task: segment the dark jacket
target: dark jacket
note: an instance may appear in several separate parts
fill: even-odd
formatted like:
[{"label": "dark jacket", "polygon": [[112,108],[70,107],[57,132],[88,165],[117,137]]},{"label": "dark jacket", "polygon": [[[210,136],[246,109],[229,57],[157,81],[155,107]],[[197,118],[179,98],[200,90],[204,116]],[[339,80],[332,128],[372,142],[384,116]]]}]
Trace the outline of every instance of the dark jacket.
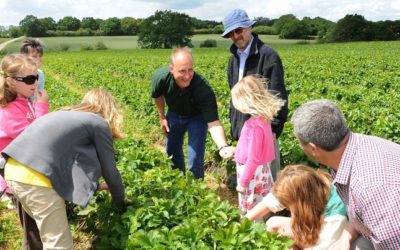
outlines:
[{"label": "dark jacket", "polygon": [[119,172],[116,167],[112,135],[110,127],[103,118],[93,113],[69,111],[57,111],[46,115],[36,120],[4,149],[2,153],[5,158],[10,157],[27,166],[41,173],[49,178],[55,191],[64,199],[85,207],[97,188],[99,179],[102,175],[109,187],[114,202],[122,205],[125,195],[122,180]]},{"label": "dark jacket", "polygon": [[[250,52],[245,64],[245,68],[243,73],[243,77],[249,75],[257,74],[265,78],[268,84],[267,88],[274,93],[278,93],[280,98],[286,101],[284,106],[279,112],[276,118],[272,122],[272,129],[278,138],[284,127],[284,123],[286,122],[288,114],[288,95],[284,83],[284,72],[281,60],[276,51],[266,45],[259,39],[257,35],[253,33],[253,40],[250,48]],[[243,114],[234,108],[231,100],[230,105],[230,113],[231,135],[234,140],[238,140],[242,128],[244,123],[250,116],[246,114]],[[239,67],[240,64],[237,52],[237,47],[234,43],[230,48],[231,55],[228,66],[228,82],[231,89],[238,81]]]}]

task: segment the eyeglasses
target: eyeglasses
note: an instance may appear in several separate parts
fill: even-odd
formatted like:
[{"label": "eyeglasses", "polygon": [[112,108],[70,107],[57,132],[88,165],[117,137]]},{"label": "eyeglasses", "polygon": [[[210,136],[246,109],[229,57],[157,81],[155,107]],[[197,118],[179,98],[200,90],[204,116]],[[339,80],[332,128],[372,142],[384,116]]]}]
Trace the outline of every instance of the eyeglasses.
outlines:
[{"label": "eyeglasses", "polygon": [[29,75],[25,77],[11,77],[14,79],[18,81],[23,82],[28,85],[31,85],[35,83],[38,79],[38,75]]},{"label": "eyeglasses", "polygon": [[234,36],[234,34],[239,35],[241,35],[242,34],[244,29],[242,28],[238,28],[234,30],[227,34],[229,35],[226,35],[230,38],[233,38]]}]

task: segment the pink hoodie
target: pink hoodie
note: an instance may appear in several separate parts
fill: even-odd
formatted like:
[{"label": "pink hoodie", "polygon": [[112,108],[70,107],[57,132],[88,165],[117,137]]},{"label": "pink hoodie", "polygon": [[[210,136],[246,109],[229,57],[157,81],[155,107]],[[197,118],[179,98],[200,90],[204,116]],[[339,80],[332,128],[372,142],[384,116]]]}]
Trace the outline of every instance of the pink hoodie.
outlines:
[{"label": "pink hoodie", "polygon": [[[49,104],[44,102],[35,102],[32,107],[27,98],[18,98],[10,103],[5,107],[0,109],[0,152],[28,126],[36,119],[48,113],[49,108]],[[5,183],[2,183],[4,179],[0,177],[0,190],[3,190]]]},{"label": "pink hoodie", "polygon": [[257,167],[266,163],[271,162],[275,158],[273,137],[272,133],[271,124],[267,122],[261,117],[252,117],[245,122],[242,129],[235,154],[235,161],[241,164],[245,165],[245,169],[239,181],[239,184],[244,187],[247,187],[250,181],[254,176]]}]

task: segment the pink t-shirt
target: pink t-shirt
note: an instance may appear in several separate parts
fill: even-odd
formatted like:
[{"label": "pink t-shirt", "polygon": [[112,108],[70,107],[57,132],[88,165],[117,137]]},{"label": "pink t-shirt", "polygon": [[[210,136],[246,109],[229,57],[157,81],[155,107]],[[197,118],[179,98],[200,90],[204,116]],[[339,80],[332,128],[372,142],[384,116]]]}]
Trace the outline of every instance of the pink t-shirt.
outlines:
[{"label": "pink t-shirt", "polygon": [[245,122],[243,128],[242,128],[235,155],[235,161],[246,166],[244,171],[240,178],[239,183],[242,187],[247,187],[249,182],[253,178],[256,168],[261,165],[271,162],[275,158],[274,145],[272,133],[271,124],[267,122],[261,117],[252,117]]},{"label": "pink t-shirt", "polygon": [[[0,108],[0,152],[28,126],[37,118],[44,115],[48,113],[49,108],[49,104],[44,102],[35,102],[32,106],[29,102],[27,98],[18,98],[6,106],[7,107]],[[0,175],[0,191],[6,189],[6,193],[11,193],[4,180]],[[0,158],[2,157],[0,154]]]},{"label": "pink t-shirt", "polygon": [[31,106],[27,98],[18,98],[6,106],[7,107],[0,108],[0,152],[30,124],[37,118],[44,115],[48,113],[49,108],[49,104],[44,102],[36,102]]}]

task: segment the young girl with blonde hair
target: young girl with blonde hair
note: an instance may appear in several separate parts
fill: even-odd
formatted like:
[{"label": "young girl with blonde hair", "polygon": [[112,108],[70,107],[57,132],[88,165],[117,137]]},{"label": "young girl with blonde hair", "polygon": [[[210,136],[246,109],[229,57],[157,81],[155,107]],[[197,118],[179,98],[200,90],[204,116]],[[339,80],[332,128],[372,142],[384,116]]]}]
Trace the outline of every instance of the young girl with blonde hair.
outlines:
[{"label": "young girl with blonde hair", "polygon": [[329,174],[321,170],[316,170],[304,165],[291,165],[285,167],[278,176],[271,193],[266,196],[259,204],[245,215],[250,220],[255,220],[271,212],[278,212],[285,208],[289,209],[291,213],[291,217],[285,217],[275,216],[270,218],[267,222],[267,230],[277,232],[284,236],[294,239],[296,246],[300,248],[315,249],[338,249],[339,240],[347,221],[345,205],[337,194],[335,186],[332,183]]},{"label": "young girl with blonde hair", "polygon": [[[18,54],[12,54],[4,57],[1,62],[0,73],[0,152],[8,145],[36,119],[48,113],[49,107],[47,93],[43,90],[38,90],[38,70],[35,62],[30,58],[24,55]],[[0,192],[8,195],[15,205],[19,215],[21,224],[25,232],[23,240],[23,245],[22,249],[41,249],[42,245],[37,227],[34,220],[23,210],[20,203],[16,201],[3,178],[3,172],[4,158],[0,156]],[[35,102],[31,102],[31,98],[36,94],[37,98]]]},{"label": "young girl with blonde hair", "polygon": [[273,181],[270,169],[270,163],[275,158],[274,140],[271,127],[271,122],[285,102],[266,90],[266,83],[263,79],[252,76],[246,76],[236,84],[231,90],[232,102],[235,108],[241,112],[246,114],[250,114],[252,117],[245,122],[240,135],[235,154],[237,177],[237,190],[239,193],[239,207],[244,215],[258,203],[269,193],[273,185]]},{"label": "young girl with blonde hair", "polygon": [[[97,89],[87,92],[80,104],[50,113],[38,120],[30,126],[17,138],[3,150],[2,154],[7,160],[5,167],[5,178],[14,194],[26,211],[37,222],[44,249],[73,249],[73,243],[66,214],[65,200],[84,207],[88,204],[90,199],[96,191],[105,189],[110,191],[113,201],[123,206],[125,194],[121,176],[116,166],[113,142],[113,138],[122,138],[122,116],[119,111],[119,107],[111,94],[103,89]],[[98,184],[101,175],[106,183]]]}]

